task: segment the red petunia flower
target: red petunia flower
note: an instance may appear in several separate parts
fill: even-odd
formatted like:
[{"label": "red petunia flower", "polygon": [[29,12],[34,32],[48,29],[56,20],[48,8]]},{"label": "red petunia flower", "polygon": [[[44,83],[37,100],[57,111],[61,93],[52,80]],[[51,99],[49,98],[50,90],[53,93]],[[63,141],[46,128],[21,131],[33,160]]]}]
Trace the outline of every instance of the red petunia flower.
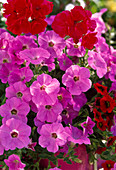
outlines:
[{"label": "red petunia flower", "polygon": [[94,83],[96,84],[93,84],[95,89],[98,90],[96,91],[102,95],[106,95],[107,93],[107,87],[102,85],[98,83]]},{"label": "red petunia flower", "polygon": [[99,119],[101,120],[97,121],[97,126],[101,131],[105,131],[107,127],[107,124],[105,120],[103,119]]},{"label": "red petunia flower", "polygon": [[100,108],[100,103],[101,97],[96,97],[95,100],[95,107]]},{"label": "red petunia flower", "polygon": [[99,121],[102,120],[102,117],[100,112],[98,111],[96,110],[98,109],[93,109],[94,117],[95,121]]},{"label": "red petunia flower", "polygon": [[98,148],[95,153],[102,154],[102,152],[106,150],[106,147],[98,147]]},{"label": "red petunia flower", "polygon": [[107,116],[106,119],[108,130],[109,131],[110,131],[113,124],[113,118],[111,118]]},{"label": "red petunia flower", "polygon": [[115,162],[111,160],[107,160],[103,163],[102,164],[102,168],[103,166],[104,170],[111,170],[112,167],[113,169]]},{"label": "red petunia flower", "polygon": [[112,145],[113,145],[114,141],[116,140],[116,136],[112,136],[114,137],[110,136],[108,139],[107,147],[108,145],[108,147]]},{"label": "red petunia flower", "polygon": [[101,111],[105,113],[106,112],[111,113],[113,110],[115,106],[115,100],[111,97],[109,95],[105,95],[102,99],[101,97],[100,103],[100,107]]}]

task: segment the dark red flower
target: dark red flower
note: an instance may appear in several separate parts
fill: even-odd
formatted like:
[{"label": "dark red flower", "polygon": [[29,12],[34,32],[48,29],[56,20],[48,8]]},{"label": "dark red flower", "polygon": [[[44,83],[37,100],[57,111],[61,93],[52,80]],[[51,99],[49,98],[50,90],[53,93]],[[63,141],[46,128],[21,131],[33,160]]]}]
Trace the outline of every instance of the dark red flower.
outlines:
[{"label": "dark red flower", "polygon": [[102,99],[101,97],[100,103],[100,107],[101,111],[105,113],[106,112],[111,113],[113,110],[115,106],[115,100],[111,97],[109,95],[105,95]]},{"label": "dark red flower", "polygon": [[107,87],[102,85],[98,83],[94,83],[96,84],[93,84],[95,89],[98,90],[96,91],[102,95],[106,95],[107,93]]},{"label": "dark red flower", "polygon": [[93,109],[94,117],[95,121],[103,120],[102,119],[102,117],[100,112],[98,111],[96,110],[98,109]]},{"label": "dark red flower", "polygon": [[84,35],[82,39],[82,44],[81,45],[85,48],[89,49],[89,50],[93,49],[94,45],[95,44],[96,44],[98,40],[96,36],[97,33],[89,33],[85,35]]},{"label": "dark red flower", "polygon": [[107,160],[103,163],[102,164],[102,168],[103,166],[104,170],[111,170],[112,167],[113,169],[115,162],[111,160]]},{"label": "dark red flower", "polygon": [[106,150],[106,147],[98,147],[98,148],[95,153],[102,154],[102,152]]},{"label": "dark red flower", "polygon": [[101,97],[96,97],[95,100],[95,107],[100,108],[100,103]]},{"label": "dark red flower", "polygon": [[107,116],[106,119],[108,130],[109,131],[110,131],[113,124],[113,118],[111,118]]},{"label": "dark red flower", "polygon": [[110,136],[108,139],[107,147],[108,145],[108,147],[112,145],[113,145],[114,141],[116,140],[116,136],[112,136],[114,137]]},{"label": "dark red flower", "polygon": [[105,131],[107,127],[107,124],[105,120],[103,119],[99,119],[101,120],[97,121],[97,126],[101,131]]}]

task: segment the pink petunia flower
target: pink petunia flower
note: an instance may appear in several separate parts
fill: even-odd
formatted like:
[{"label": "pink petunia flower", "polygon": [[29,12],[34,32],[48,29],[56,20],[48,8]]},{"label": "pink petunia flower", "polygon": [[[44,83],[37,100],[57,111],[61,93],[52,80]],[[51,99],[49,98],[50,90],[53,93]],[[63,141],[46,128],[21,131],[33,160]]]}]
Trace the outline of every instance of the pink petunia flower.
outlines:
[{"label": "pink petunia flower", "polygon": [[12,118],[19,119],[25,123],[27,122],[26,114],[27,115],[29,113],[30,109],[29,105],[26,103],[15,97],[14,97],[10,99],[7,99],[5,104],[1,106],[0,107],[0,115],[5,118],[2,119],[2,123],[5,123],[8,119]]},{"label": "pink petunia flower", "polygon": [[55,103],[57,99],[57,93],[59,92],[59,88],[60,84],[58,80],[55,78],[51,79],[53,78],[49,75],[42,73],[44,74],[42,74],[37,77],[37,81],[34,81],[32,85],[30,87],[30,91],[32,96],[32,100],[37,106],[42,105],[51,105]]},{"label": "pink petunia flower", "polygon": [[69,92],[73,95],[79,95],[83,92],[85,92],[91,88],[91,84],[92,84],[91,80],[89,79],[90,75],[89,69],[88,69],[84,67],[80,67],[77,65],[73,65],[69,67],[66,71],[62,78],[62,83],[68,88]]},{"label": "pink petunia flower", "polygon": [[0,134],[1,144],[4,146],[5,150],[9,150],[9,149],[13,150],[17,148],[16,147],[20,149],[24,147],[28,147],[26,146],[28,145],[30,140],[29,141],[29,137],[31,133],[31,129],[28,125],[24,123],[20,120],[12,118],[8,120],[7,120],[5,124],[3,124],[0,128]]},{"label": "pink petunia flower", "polygon": [[61,54],[61,51],[65,48],[66,44],[65,40],[62,38],[52,30],[53,31],[48,31],[45,33],[41,33],[39,37],[38,38],[38,42],[40,46],[41,47],[49,51],[51,55],[55,58],[58,57],[59,54]]},{"label": "pink petunia flower", "polygon": [[57,102],[55,104],[51,105],[40,105],[38,108],[37,119],[38,119],[43,122],[45,121],[50,122],[55,122],[57,119],[58,115],[62,112],[63,108],[61,104]]},{"label": "pink petunia flower", "polygon": [[88,52],[89,58],[88,59],[88,63],[92,69],[93,68],[95,70],[96,70],[98,77],[101,78],[107,73],[107,65],[105,61],[100,54],[101,53],[92,52],[94,51],[90,51]]},{"label": "pink petunia flower", "polygon": [[58,146],[63,146],[67,141],[67,137],[68,135],[66,133],[64,128],[61,123],[51,123],[53,124],[49,124],[43,125],[40,131],[40,135],[41,135],[39,138],[39,142],[40,146],[44,147],[43,148],[47,147],[47,149],[49,152],[53,152],[53,153],[57,152],[59,148]]},{"label": "pink petunia flower", "polygon": [[81,40],[82,42],[81,38],[77,44],[75,44],[72,38],[70,38],[66,40],[67,48],[67,54],[70,56],[84,57],[85,53],[85,50],[83,46],[81,46]]},{"label": "pink petunia flower", "polygon": [[50,57],[50,53],[46,50],[44,48],[38,47],[40,48],[35,48],[27,49],[23,51],[22,50],[19,54],[21,59],[25,59],[26,61],[26,65],[27,67],[30,63],[35,64],[41,64],[44,60],[49,58]]},{"label": "pink petunia flower", "polygon": [[22,82],[20,81],[18,82],[17,82],[10,86],[6,88],[6,97],[9,99],[13,97],[15,97],[19,98],[23,101],[28,103],[31,99],[30,89]]},{"label": "pink petunia flower", "polygon": [[24,68],[18,69],[18,68],[12,71],[9,76],[8,78],[8,82],[10,85],[15,83],[16,82],[21,81],[25,83],[30,81],[33,76],[33,74],[32,70],[28,67],[22,67]]}]

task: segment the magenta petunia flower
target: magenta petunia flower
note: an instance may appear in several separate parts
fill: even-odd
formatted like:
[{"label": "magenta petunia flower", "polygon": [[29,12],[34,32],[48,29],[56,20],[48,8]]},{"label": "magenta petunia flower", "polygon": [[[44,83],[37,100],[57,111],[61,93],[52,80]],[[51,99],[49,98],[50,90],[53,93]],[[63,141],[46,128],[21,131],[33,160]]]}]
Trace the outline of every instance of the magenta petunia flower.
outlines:
[{"label": "magenta petunia flower", "polygon": [[15,39],[12,40],[9,45],[8,52],[10,56],[12,59],[12,63],[15,64],[13,63],[22,64],[24,61],[24,59],[21,59],[19,55],[18,56],[19,53],[22,49],[22,44],[19,40],[15,38]]},{"label": "magenta petunia flower", "polygon": [[91,80],[89,79],[90,75],[89,69],[88,69],[84,67],[80,67],[77,65],[73,65],[69,67],[66,71],[62,78],[62,83],[68,88],[70,93],[73,95],[79,95],[83,92],[85,92],[91,88],[91,84],[92,84]]},{"label": "magenta petunia flower", "polygon": [[9,63],[5,63],[1,65],[0,66],[0,78],[2,82],[3,83],[7,83],[10,73],[14,70],[19,68],[19,66],[15,64]]},{"label": "magenta petunia flower", "polygon": [[90,136],[93,132],[93,129],[92,129],[95,125],[95,124],[88,115],[87,118],[86,122],[81,123],[82,129],[83,127],[83,134],[86,135],[90,134]]},{"label": "magenta petunia flower", "polygon": [[22,45],[22,50],[34,48],[37,48],[38,47],[37,43],[35,43],[34,39],[29,36],[24,35],[22,36],[17,36],[16,39],[20,41]]},{"label": "magenta petunia flower", "polygon": [[52,105],[56,102],[57,98],[57,93],[59,92],[59,88],[60,84],[58,80],[55,78],[51,79],[53,78],[49,75],[42,73],[44,74],[42,74],[37,77],[37,81],[34,81],[32,85],[30,87],[30,91],[32,96],[32,100],[37,106],[42,105]]},{"label": "magenta petunia flower", "polygon": [[87,135],[83,135],[83,132],[76,127],[71,126],[69,127],[65,127],[65,130],[68,135],[68,141],[70,141],[74,143],[77,143],[81,145],[82,144],[90,144],[90,140],[91,139],[87,138]]},{"label": "magenta petunia flower", "polygon": [[71,95],[68,90],[67,90],[63,87],[61,87],[59,92],[58,93],[57,97],[59,101],[63,106],[63,108],[66,108],[68,104],[71,100]]},{"label": "magenta petunia flower", "polygon": [[8,54],[7,51],[3,50],[0,50],[0,64],[9,63],[11,63],[12,59],[11,58]]},{"label": "magenta petunia flower", "polygon": [[34,147],[37,145],[37,142],[32,142],[32,139],[30,139],[30,143],[28,144],[27,148],[33,151],[35,151]]},{"label": "magenta petunia flower", "polygon": [[96,70],[98,77],[101,78],[107,73],[107,65],[105,61],[100,54],[101,53],[92,52],[94,51],[89,51],[88,54],[89,55],[88,62],[89,66],[95,70]]},{"label": "magenta petunia flower", "polygon": [[38,119],[43,122],[45,121],[50,122],[55,122],[57,119],[58,115],[62,112],[63,108],[61,104],[57,102],[55,104],[51,105],[40,105],[38,108],[37,119]]},{"label": "magenta petunia flower", "polygon": [[64,128],[61,123],[54,123],[50,124],[47,124],[43,125],[40,131],[40,135],[41,135],[39,138],[39,142],[40,146],[44,148],[47,147],[47,149],[49,152],[53,152],[53,153],[57,152],[59,148],[58,146],[63,146],[67,141],[67,135],[68,137],[67,133],[66,133]]},{"label": "magenta petunia flower", "polygon": [[72,120],[78,116],[78,112],[74,110],[72,105],[67,105],[66,109],[65,107],[61,114],[62,118],[63,121],[67,124],[72,124]]},{"label": "magenta petunia flower", "polygon": [[71,60],[66,56],[67,55],[63,53],[58,59],[59,63],[60,69],[64,71],[68,68],[73,64]]},{"label": "magenta petunia flower", "polygon": [[26,103],[15,97],[14,97],[10,99],[7,99],[5,104],[0,107],[0,115],[5,118],[2,119],[2,123],[5,123],[8,119],[12,118],[19,119],[25,123],[27,122],[27,117],[25,116],[29,113],[30,109],[29,105]]},{"label": "magenta petunia flower", "polygon": [[75,111],[79,111],[81,108],[82,107],[86,104],[87,100],[87,99],[84,93],[79,94],[81,95],[74,95],[73,94],[72,99],[70,103],[72,106],[73,104],[73,108]]},{"label": "magenta petunia flower", "polygon": [[10,42],[15,38],[9,34],[11,33],[5,32],[3,32],[0,36],[0,50],[6,50],[7,51],[9,47]]},{"label": "magenta petunia flower", "polygon": [[26,165],[25,164],[21,162],[20,157],[17,155],[13,154],[9,156],[8,159],[4,159],[4,161],[9,168],[9,170],[20,170],[18,169],[23,170],[24,170],[24,168]]},{"label": "magenta petunia flower", "polygon": [[3,124],[0,128],[0,136],[1,144],[4,146],[5,150],[9,150],[9,149],[13,150],[17,148],[22,149],[20,148],[27,147],[27,144],[28,146],[30,140],[29,137],[31,133],[31,129],[28,125],[24,123],[20,120],[12,118],[8,120],[7,119],[6,124]]},{"label": "magenta petunia flower", "polygon": [[10,85],[15,83],[16,82],[21,81],[25,83],[30,81],[33,76],[33,74],[32,70],[28,67],[22,67],[24,68],[18,69],[18,68],[12,71],[9,76],[8,78],[8,82]]},{"label": "magenta petunia flower", "polygon": [[13,97],[15,97],[19,98],[23,101],[28,103],[31,99],[30,89],[22,82],[20,81],[18,82],[17,82],[10,86],[6,88],[6,97],[9,99]]}]

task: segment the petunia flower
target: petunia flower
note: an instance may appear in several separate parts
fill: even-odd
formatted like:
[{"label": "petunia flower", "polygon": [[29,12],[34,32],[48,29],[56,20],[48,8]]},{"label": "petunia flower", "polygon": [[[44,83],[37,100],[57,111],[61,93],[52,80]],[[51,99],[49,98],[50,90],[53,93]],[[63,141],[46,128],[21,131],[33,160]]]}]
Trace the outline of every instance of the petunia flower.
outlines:
[{"label": "petunia flower", "polygon": [[77,65],[73,65],[71,66],[67,69],[65,73],[62,77],[62,83],[68,88],[70,93],[73,95],[79,95],[83,92],[85,92],[91,88],[91,80],[89,79],[90,75],[90,73],[88,69],[84,67],[80,67]]},{"label": "petunia flower", "polygon": [[17,148],[22,149],[20,148],[26,147],[29,143],[29,137],[31,133],[31,129],[28,125],[24,123],[20,120],[12,118],[10,119],[8,119],[5,124],[3,124],[0,128],[0,134],[1,144],[4,146],[5,150],[9,150],[9,149],[13,150]]},{"label": "petunia flower", "polygon": [[24,170],[24,168],[26,165],[25,164],[21,162],[20,157],[17,155],[13,154],[9,156],[8,159],[4,159],[4,161],[9,168],[9,170],[20,170],[18,169]]}]

